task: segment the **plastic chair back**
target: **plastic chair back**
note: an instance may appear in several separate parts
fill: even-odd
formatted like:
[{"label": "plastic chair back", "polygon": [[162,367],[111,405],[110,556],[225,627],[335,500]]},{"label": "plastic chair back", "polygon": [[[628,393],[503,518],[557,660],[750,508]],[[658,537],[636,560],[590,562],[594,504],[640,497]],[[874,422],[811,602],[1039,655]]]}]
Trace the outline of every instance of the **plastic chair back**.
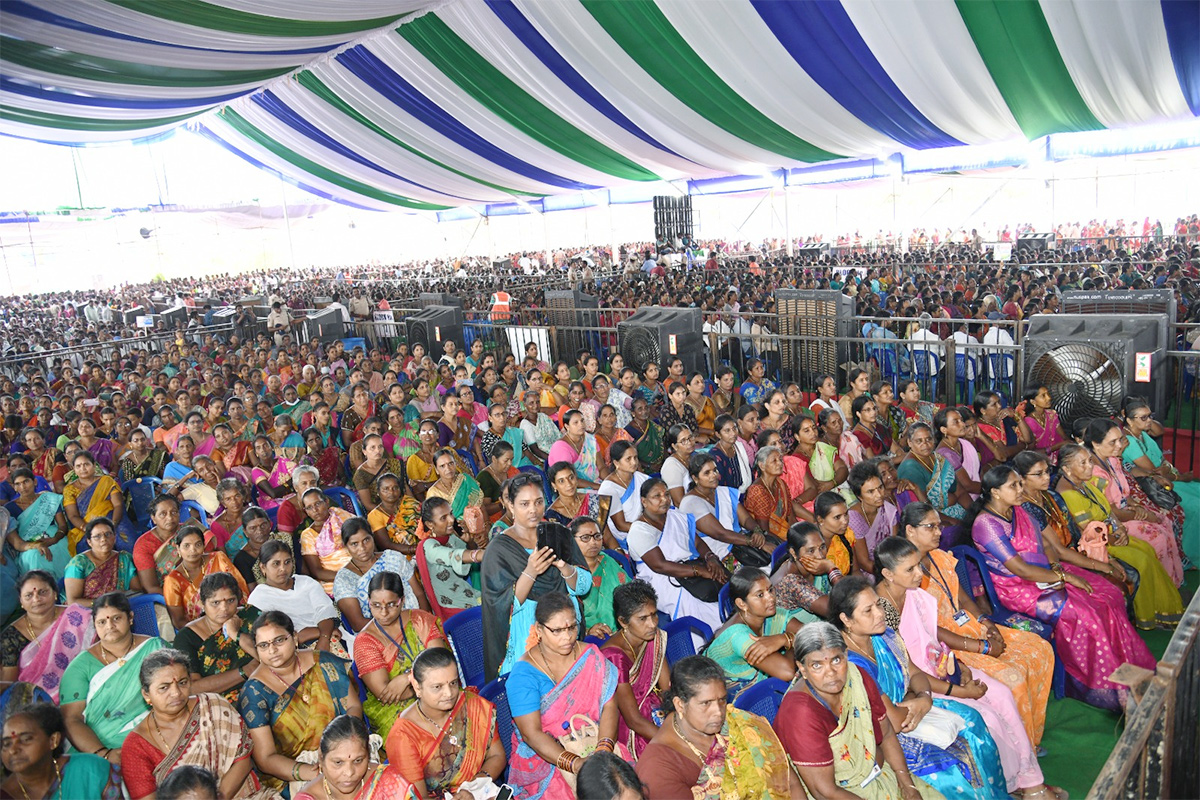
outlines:
[{"label": "plastic chair back", "polygon": [[341,487],[330,487],[322,490],[323,492],[330,501],[335,505],[357,516],[363,516],[363,511],[356,493]]},{"label": "plastic chair back", "polygon": [[772,565],[771,570],[773,574],[788,557],[788,548],[786,540],[774,549],[772,556]]},{"label": "plastic chair back", "polygon": [[138,525],[140,530],[147,530],[150,523],[150,505],[159,491],[162,481],[155,477],[145,477],[127,481],[120,486],[127,499],[127,512]]},{"label": "plastic chair back", "polygon": [[485,682],[484,651],[483,645],[482,608],[477,607],[464,610],[445,621],[443,628],[459,663],[465,686],[482,687]]},{"label": "plastic chair back", "polygon": [[723,622],[733,615],[735,608],[730,595],[730,587],[729,583],[725,583],[719,591],[718,600],[720,617]]},{"label": "plastic chair back", "polygon": [[682,658],[696,654],[696,650],[693,635],[698,635],[706,642],[711,641],[713,633],[710,627],[700,620],[689,616],[682,616],[662,626],[667,635],[666,650],[666,658],[668,665],[672,665]]},{"label": "plastic chair back", "polygon": [[634,566],[627,555],[618,550],[606,549],[603,552],[617,562],[625,571],[632,581],[637,578]]},{"label": "plastic chair back", "polygon": [[463,448],[456,451],[461,458],[465,461],[473,476],[477,475],[479,471],[478,465],[476,464],[473,453],[467,449]]},{"label": "plastic chair back", "polygon": [[208,515],[204,508],[197,502],[192,500],[183,500],[180,505],[180,516],[181,522],[186,522],[189,517],[194,519],[200,523],[203,528],[207,530],[209,527]]},{"label": "plastic chair back", "polygon": [[478,695],[492,703],[495,708],[498,736],[510,761],[512,757],[512,745],[514,726],[510,708],[507,700],[506,687],[507,676],[501,676],[482,687]]},{"label": "plastic chair back", "polygon": [[746,688],[735,697],[733,704],[735,708],[762,716],[769,722],[773,723],[778,711],[784,695],[788,688],[788,683],[778,678],[766,678],[758,681]]},{"label": "plastic chair back", "polygon": [[159,616],[154,606],[159,605],[166,609],[165,598],[160,594],[144,594],[130,597],[130,603],[133,616],[133,624],[132,628],[134,634],[158,637],[162,635],[159,624]]}]

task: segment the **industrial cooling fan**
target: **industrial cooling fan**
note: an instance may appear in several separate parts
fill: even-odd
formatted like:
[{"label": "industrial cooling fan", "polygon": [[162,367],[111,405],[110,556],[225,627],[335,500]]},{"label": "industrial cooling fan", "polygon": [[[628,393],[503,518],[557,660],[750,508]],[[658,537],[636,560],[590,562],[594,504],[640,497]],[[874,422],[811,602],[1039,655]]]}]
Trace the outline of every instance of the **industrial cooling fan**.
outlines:
[{"label": "industrial cooling fan", "polygon": [[661,366],[660,337],[654,329],[647,327],[632,327],[620,338],[620,351],[627,365],[633,368],[640,374],[648,363],[653,362]]},{"label": "industrial cooling fan", "polygon": [[1064,420],[1112,416],[1118,412],[1125,390],[1125,381],[1118,366],[1101,350],[1090,345],[1079,343],[1070,343],[1054,347],[1038,357],[1029,370],[1027,385],[1045,385],[1050,393],[1055,409]]}]

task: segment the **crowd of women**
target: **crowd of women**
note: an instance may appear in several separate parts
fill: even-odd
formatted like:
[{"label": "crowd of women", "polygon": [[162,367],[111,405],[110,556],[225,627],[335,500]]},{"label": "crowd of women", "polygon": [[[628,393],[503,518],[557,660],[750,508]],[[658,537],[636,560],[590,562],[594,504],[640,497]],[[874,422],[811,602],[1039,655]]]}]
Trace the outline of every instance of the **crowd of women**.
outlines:
[{"label": "crowd of women", "polygon": [[[1130,397],[1118,418],[1060,422],[1044,386],[1008,401],[984,390],[967,407],[936,407],[912,381],[892,385],[854,368],[840,397],[835,376],[776,387],[759,361],[690,375],[679,358],[634,368],[581,351],[573,364],[544,362],[535,344],[515,356],[447,347],[442,360],[402,344],[395,356],[312,345],[277,349],[216,343],[61,374],[3,398],[5,583],[0,669],[6,797],[403,798],[490,800],[507,781],[520,799],[588,797],[583,786],[624,787],[647,798],[814,797],[1064,797],[1044,781],[1038,762],[1056,661],[1068,696],[1119,711],[1129,694],[1111,675],[1120,665],[1156,666],[1137,630],[1178,624],[1184,573],[1200,556],[1200,483],[1174,469],[1156,441],[1162,431],[1145,401]],[[443,624],[460,613],[481,615],[483,663],[459,664]],[[788,684],[775,722],[734,705],[769,677]],[[698,653],[668,664],[665,623],[687,617]],[[161,612],[148,631],[136,611],[147,597]]]}]

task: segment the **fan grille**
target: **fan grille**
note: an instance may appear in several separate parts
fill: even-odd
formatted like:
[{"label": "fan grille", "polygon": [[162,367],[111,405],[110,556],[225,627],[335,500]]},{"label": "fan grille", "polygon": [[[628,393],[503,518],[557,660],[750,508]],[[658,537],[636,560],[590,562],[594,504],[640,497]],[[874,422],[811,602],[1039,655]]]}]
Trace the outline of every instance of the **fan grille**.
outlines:
[{"label": "fan grille", "polygon": [[1030,385],[1045,385],[1050,393],[1055,409],[1064,422],[1069,423],[1076,419],[1111,416],[1117,412],[1124,393],[1124,384],[1118,366],[1102,351],[1089,345],[1072,343],[1057,346],[1038,357],[1029,373]]},{"label": "fan grille", "polygon": [[649,362],[660,363],[660,344],[657,330],[647,327],[633,327],[625,333],[620,343],[621,353],[626,363],[640,374]]}]

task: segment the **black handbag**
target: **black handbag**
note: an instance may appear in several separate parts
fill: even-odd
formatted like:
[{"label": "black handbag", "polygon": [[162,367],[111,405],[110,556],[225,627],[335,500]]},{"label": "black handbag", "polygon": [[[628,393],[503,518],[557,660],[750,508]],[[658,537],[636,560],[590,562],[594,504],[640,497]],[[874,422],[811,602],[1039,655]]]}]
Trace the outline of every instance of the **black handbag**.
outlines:
[{"label": "black handbag", "polygon": [[1135,477],[1137,484],[1152,502],[1161,509],[1169,511],[1178,506],[1181,501],[1180,496],[1172,489],[1168,489],[1153,478],[1148,476]]},{"label": "black handbag", "polygon": [[[685,577],[671,577],[670,581],[679,586],[700,601],[714,603],[718,601],[721,584],[710,578],[702,576],[689,576]],[[701,559],[692,559],[680,563],[685,566],[701,568],[707,567],[705,561]]]},{"label": "black handbag", "polygon": [[[772,562],[771,555],[763,549],[747,544],[736,544],[731,547],[732,554],[741,566],[747,566],[761,569],[770,566]],[[763,533],[766,545],[773,548],[782,543],[779,539],[769,534]]]}]

